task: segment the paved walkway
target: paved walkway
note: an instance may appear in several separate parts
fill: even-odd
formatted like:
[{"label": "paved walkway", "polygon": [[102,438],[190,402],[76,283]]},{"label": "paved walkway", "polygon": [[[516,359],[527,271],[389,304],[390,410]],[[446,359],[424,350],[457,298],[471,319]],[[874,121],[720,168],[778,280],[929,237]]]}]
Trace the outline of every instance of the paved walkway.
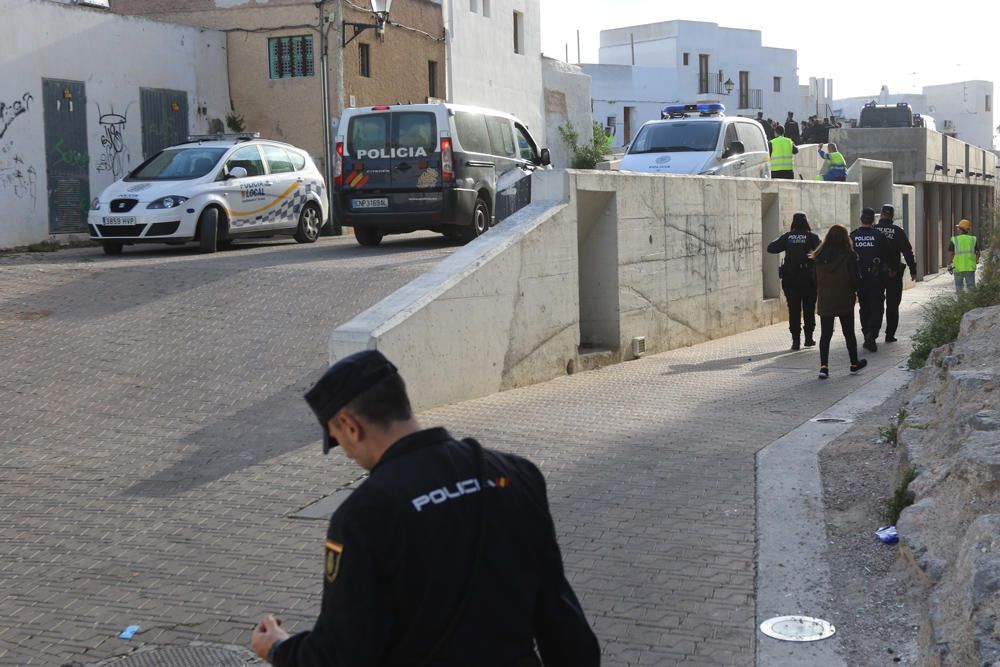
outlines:
[{"label": "paved walkway", "polygon": [[[201,266],[210,281],[178,271],[149,272],[113,259],[99,270],[31,261],[0,263],[0,424],[4,437],[0,469],[0,665],[92,664],[141,646],[181,646],[196,642],[243,645],[259,612],[281,612],[292,631],[311,625],[319,604],[324,523],[291,518],[297,511],[357,479],[359,470],[341,456],[322,457],[313,420],[298,397],[315,376],[326,341],[315,332],[327,324],[339,285],[326,276],[338,263],[315,257],[287,268],[260,250],[260,267],[248,256]],[[755,452],[904,358],[907,340],[880,349],[866,375],[849,377],[841,338],[836,337],[831,381],[816,381],[817,352],[788,353],[786,326],[777,326],[428,412],[420,419],[536,460],[545,474],[569,574],[602,642],[606,665],[752,665],[754,652]],[[396,283],[429,259],[377,254]],[[923,285],[907,293],[903,334],[910,333],[918,303],[932,291]],[[131,642],[116,638],[131,623],[142,627]],[[241,287],[268,297],[233,296]]]}]

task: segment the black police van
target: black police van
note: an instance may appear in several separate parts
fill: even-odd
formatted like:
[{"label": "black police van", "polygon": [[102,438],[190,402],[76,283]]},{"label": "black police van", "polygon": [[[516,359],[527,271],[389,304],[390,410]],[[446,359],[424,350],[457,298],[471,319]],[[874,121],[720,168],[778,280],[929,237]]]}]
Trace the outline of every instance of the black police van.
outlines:
[{"label": "black police van", "polygon": [[346,108],[338,126],[334,170],[334,183],[337,212],[344,225],[353,227],[356,239],[362,246],[378,245],[384,236],[428,229],[467,243],[531,202],[531,173],[550,164],[549,150],[538,148],[525,125],[512,115],[488,109],[442,103]]}]

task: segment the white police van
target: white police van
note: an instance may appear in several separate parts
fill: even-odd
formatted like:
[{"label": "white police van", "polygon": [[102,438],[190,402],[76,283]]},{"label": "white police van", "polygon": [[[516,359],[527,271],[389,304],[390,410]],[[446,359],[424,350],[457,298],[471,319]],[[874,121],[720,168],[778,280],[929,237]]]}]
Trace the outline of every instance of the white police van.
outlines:
[{"label": "white police van", "polygon": [[510,114],[483,108],[450,104],[412,104],[345,109],[337,130],[334,181],[336,208],[343,224],[352,227],[360,245],[377,246],[385,235],[431,230],[462,241],[472,240],[531,202],[531,173],[550,164],[549,150],[539,148],[524,124]]},{"label": "white police van", "polygon": [[92,201],[88,221],[91,240],[100,242],[107,254],[121,254],[124,245],[143,243],[181,244],[197,240],[201,252],[213,252],[237,239],[292,235],[299,243],[313,243],[329,216],[324,180],[308,153],[287,144],[261,139],[254,133],[234,135],[207,135],[191,137],[189,142],[164,149],[108,188]]},{"label": "white police van", "polygon": [[669,105],[664,108],[660,120],[648,121],[642,126],[623,157],[619,170],[629,172],[770,178],[770,158],[766,136],[760,124],[750,118],[726,117],[724,105],[716,103]]}]

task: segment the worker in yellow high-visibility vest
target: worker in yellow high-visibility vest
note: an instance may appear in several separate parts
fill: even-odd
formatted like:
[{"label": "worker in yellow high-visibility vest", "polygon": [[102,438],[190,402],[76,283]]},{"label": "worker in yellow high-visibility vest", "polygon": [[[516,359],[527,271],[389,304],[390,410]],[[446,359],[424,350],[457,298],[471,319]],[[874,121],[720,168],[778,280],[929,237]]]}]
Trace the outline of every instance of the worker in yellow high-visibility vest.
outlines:
[{"label": "worker in yellow high-visibility vest", "polygon": [[950,254],[950,262],[949,271],[953,273],[957,292],[961,293],[965,289],[975,289],[975,275],[981,252],[977,239],[972,233],[972,223],[966,219],[962,219],[957,226],[958,235],[951,237],[948,250]]},{"label": "worker in yellow high-visibility vest", "polygon": [[775,129],[775,138],[770,141],[769,150],[770,154],[771,178],[776,179],[794,179],[794,160],[793,155],[798,153],[798,149],[792,140],[784,136],[784,129],[779,124]]},{"label": "worker in yellow high-visibility vest", "polygon": [[820,177],[825,181],[844,182],[847,177],[847,166],[845,157],[838,150],[836,144],[830,143],[826,145],[827,151],[823,150],[824,146],[820,144],[819,151],[819,156],[828,163],[828,171]]}]

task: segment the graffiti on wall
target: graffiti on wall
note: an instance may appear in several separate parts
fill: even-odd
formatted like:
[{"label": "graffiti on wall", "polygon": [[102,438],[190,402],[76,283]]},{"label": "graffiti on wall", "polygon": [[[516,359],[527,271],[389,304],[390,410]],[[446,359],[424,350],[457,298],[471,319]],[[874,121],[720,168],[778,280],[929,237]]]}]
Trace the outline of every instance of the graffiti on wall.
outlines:
[{"label": "graffiti on wall", "polygon": [[101,132],[100,137],[102,151],[96,168],[98,172],[107,172],[111,174],[113,180],[116,181],[123,177],[130,162],[130,155],[125,138],[125,134],[127,122],[128,107],[121,113],[115,113],[113,105],[109,113],[102,113],[98,104],[99,123]]},{"label": "graffiti on wall", "polygon": [[8,142],[0,145],[0,192],[18,199],[30,202],[31,207],[35,208],[37,201],[37,171],[34,166],[27,163],[22,155],[14,152],[13,142]]},{"label": "graffiti on wall", "polygon": [[21,115],[27,112],[34,97],[29,92],[25,92],[20,98],[8,103],[0,100],[0,139],[2,139],[13,122]]}]

